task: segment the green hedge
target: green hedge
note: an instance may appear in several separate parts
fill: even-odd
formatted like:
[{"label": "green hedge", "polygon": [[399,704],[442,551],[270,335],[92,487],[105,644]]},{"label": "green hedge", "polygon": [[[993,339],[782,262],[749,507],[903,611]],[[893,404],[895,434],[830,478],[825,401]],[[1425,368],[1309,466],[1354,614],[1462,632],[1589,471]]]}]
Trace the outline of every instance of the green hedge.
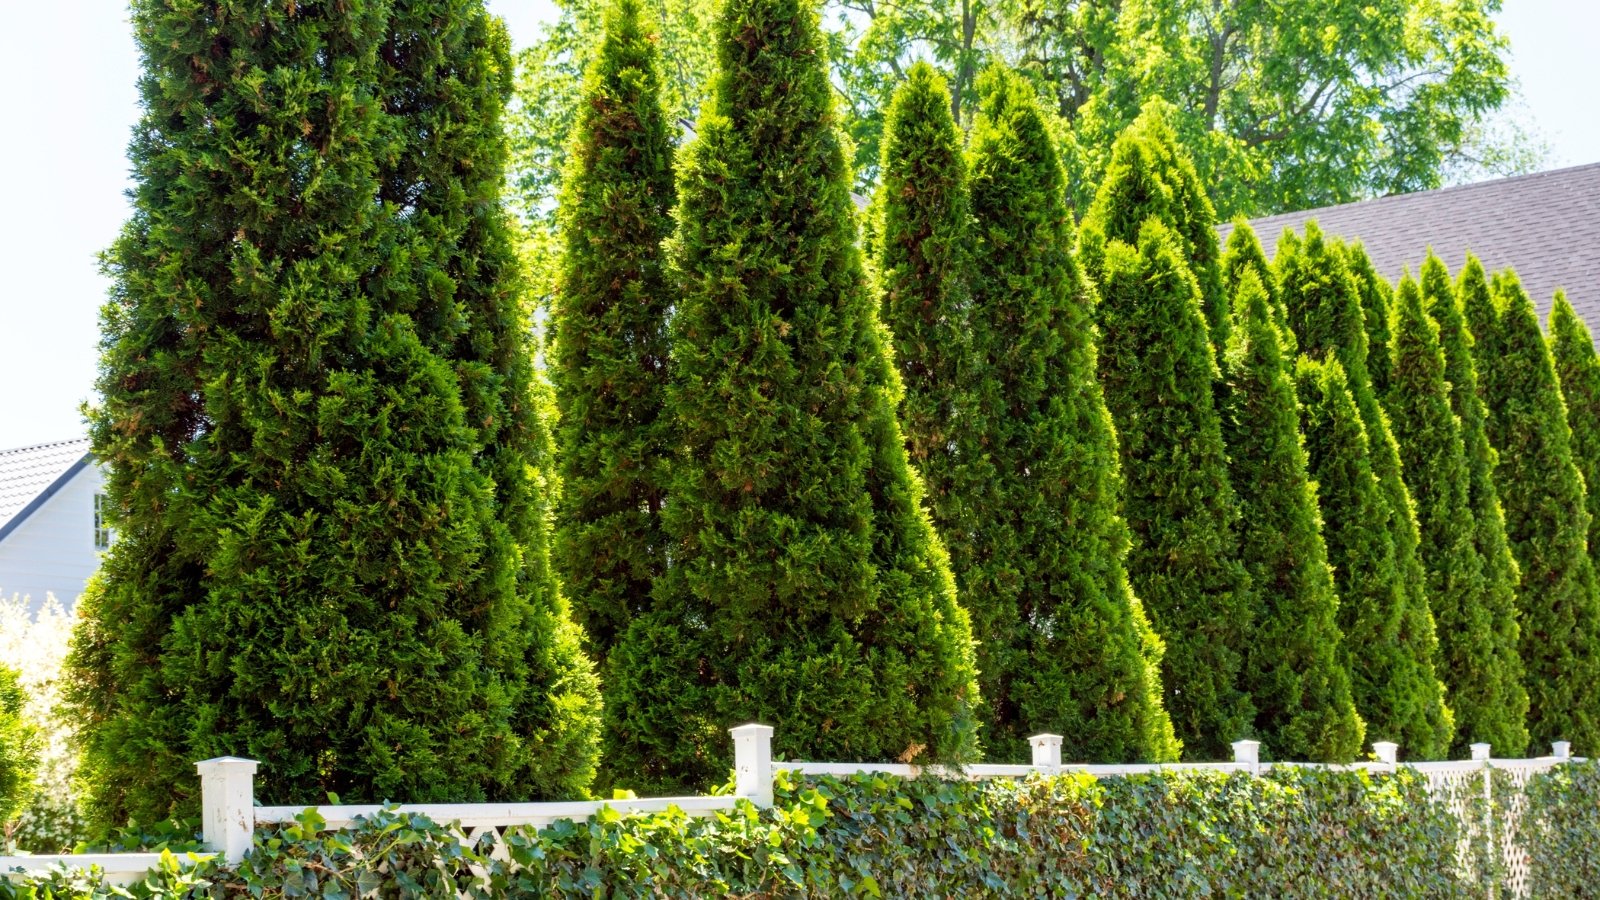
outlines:
[{"label": "green hedge", "polygon": [[1526,789],[1527,806],[1520,823],[1518,839],[1529,855],[1530,895],[1534,897],[1562,897],[1591,898],[1600,897],[1600,761],[1591,760],[1581,763],[1561,766],[1531,778]]},{"label": "green hedge", "polygon": [[[562,822],[538,831],[514,829],[508,837],[513,863],[492,860],[486,844],[470,845],[458,830],[388,811],[349,832],[325,832],[312,812],[299,824],[259,833],[256,852],[236,869],[205,861],[185,871],[176,858],[130,892],[151,897],[322,897],[379,896],[574,897],[710,896],[799,897],[872,896],[1056,897],[1098,896],[1481,897],[1483,890],[1439,863],[1455,858],[1461,831],[1446,807],[1431,800],[1420,776],[1275,769],[1261,777],[1198,772],[1096,780],[1081,776],[964,782],[872,776],[791,780],[780,774],[775,808],[762,812],[747,804],[713,819],[690,819],[677,812],[623,819],[613,814],[583,825]],[[1564,896],[1594,881],[1600,779],[1591,765],[1535,782],[1536,820],[1563,836],[1537,844],[1550,857],[1543,895]],[[63,873],[0,889],[0,897],[111,897],[90,875]],[[1590,798],[1580,815],[1570,797]]]}]

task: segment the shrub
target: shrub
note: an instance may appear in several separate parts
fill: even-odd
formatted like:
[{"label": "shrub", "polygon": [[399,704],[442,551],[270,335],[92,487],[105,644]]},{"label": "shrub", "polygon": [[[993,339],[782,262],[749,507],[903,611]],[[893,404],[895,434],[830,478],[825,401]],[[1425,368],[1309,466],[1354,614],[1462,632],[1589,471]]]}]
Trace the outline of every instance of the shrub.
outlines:
[{"label": "shrub", "polygon": [[1529,896],[1537,898],[1592,898],[1600,895],[1600,761],[1589,760],[1581,763],[1566,764],[1533,776],[1525,787],[1526,803],[1520,821],[1518,844],[1528,850]]},{"label": "shrub", "polygon": [[1528,729],[1535,747],[1556,740],[1571,740],[1581,754],[1600,748],[1600,602],[1587,541],[1589,522],[1585,484],[1573,457],[1571,433],[1554,365],[1531,301],[1512,271],[1496,273],[1489,292],[1467,291],[1463,297],[1464,313],[1474,336],[1480,388],[1488,413],[1487,434],[1499,454],[1494,476],[1505,511],[1507,535],[1521,571],[1521,652],[1529,698]]},{"label": "shrub", "polygon": [[860,258],[848,170],[815,10],[809,0],[732,0],[723,6],[714,37],[720,67],[694,141],[681,156],[676,233],[668,247],[679,299],[671,323],[673,366],[668,401],[680,442],[664,518],[672,563],[648,614],[637,615],[612,654],[610,687],[616,738],[608,765],[650,790],[703,784],[727,770],[726,727],[756,718],[777,725],[779,753],[826,759],[963,759],[974,754],[978,700],[969,622],[957,601],[946,554],[921,503],[922,485],[906,461],[904,439],[894,415],[900,389]]},{"label": "shrub", "polygon": [[[490,857],[487,846],[419,816],[378,813],[353,832],[325,833],[312,812],[298,823],[258,834],[256,851],[232,869],[207,860],[184,874],[174,858],[141,889],[161,898],[201,895],[252,896],[571,897],[752,896],[767,897],[865,897],[1214,896],[1465,898],[1485,891],[1451,866],[1462,830],[1446,806],[1430,797],[1423,779],[1409,771],[1374,775],[1285,768],[1266,775],[1172,774],[1093,780],[1076,776],[963,782],[864,775],[847,778],[780,779],[775,808],[761,812],[746,804],[711,818],[687,818],[677,811],[620,819],[615,814],[507,833],[510,861]],[[86,896],[91,877],[57,874],[26,879],[20,896]]]},{"label": "shrub", "polygon": [[0,665],[0,834],[9,835],[12,819],[25,808],[33,795],[40,760],[41,740],[38,727],[28,715],[29,697],[23,688],[17,670]]},{"label": "shrub", "polygon": [[1245,643],[1244,683],[1254,704],[1256,733],[1272,758],[1332,762],[1350,761],[1361,751],[1364,726],[1352,702],[1348,657],[1337,622],[1339,603],[1328,563],[1314,485],[1309,482],[1294,383],[1279,345],[1280,334],[1258,272],[1245,270],[1231,304],[1235,317],[1227,350],[1228,396],[1224,417],[1224,439],[1232,454],[1230,474],[1237,489],[1240,508],[1240,555],[1259,601],[1254,632]]},{"label": "shrub", "polygon": [[194,760],[232,753],[266,762],[257,795],[267,802],[339,794],[355,799],[464,800],[582,794],[593,775],[598,724],[596,684],[548,565],[548,515],[553,496],[546,389],[536,379],[513,231],[501,204],[507,148],[500,125],[512,73],[507,36],[480,3],[291,4],[215,16],[143,1],[131,13],[144,64],[143,119],[132,144],[134,214],[106,258],[114,290],[103,314],[102,403],[90,416],[95,455],[110,467],[108,491],[119,537],[84,600],[70,668],[93,812],[103,825],[196,810]]},{"label": "shrub", "polygon": [[[1287,231],[1280,239],[1274,265],[1277,287],[1300,352],[1314,361],[1338,360],[1365,432],[1372,471],[1380,486],[1385,507],[1379,520],[1366,520],[1364,527],[1384,526],[1394,547],[1394,564],[1402,589],[1403,604],[1397,637],[1402,652],[1412,658],[1400,668],[1419,673],[1403,685],[1412,695],[1387,708],[1403,718],[1385,724],[1383,709],[1357,709],[1368,719],[1373,737],[1386,734],[1402,745],[1416,759],[1441,758],[1449,748],[1455,725],[1437,674],[1438,642],[1419,551],[1420,537],[1410,494],[1404,482],[1398,447],[1373,387],[1367,366],[1367,333],[1359,286],[1351,275],[1344,247],[1324,237],[1314,223],[1307,223],[1303,239]],[[1325,508],[1324,520],[1334,521],[1334,514]]]},{"label": "shrub", "polygon": [[1451,750],[1463,755],[1471,743],[1482,742],[1509,748],[1526,746],[1527,736],[1519,702],[1521,669],[1516,648],[1498,641],[1469,490],[1469,475],[1459,421],[1452,407],[1439,331],[1428,310],[1455,305],[1454,288],[1442,262],[1430,253],[1422,268],[1422,287],[1408,275],[1399,283],[1394,310],[1390,392],[1384,403],[1400,450],[1408,487],[1414,500],[1440,644],[1439,673],[1449,690],[1457,727]]},{"label": "shrub", "polygon": [[1174,235],[1154,217],[1141,229],[1138,248],[1116,239],[1098,249],[1102,278],[1100,375],[1118,435],[1126,486],[1125,517],[1135,537],[1129,557],[1129,577],[1166,646],[1162,675],[1169,712],[1186,755],[1199,759],[1227,758],[1230,742],[1248,733],[1255,715],[1248,694],[1241,688],[1242,662],[1255,621],[1247,576],[1239,558],[1237,500],[1230,482],[1214,388],[1218,373],[1207,340],[1198,287],[1183,260]]},{"label": "shrub", "polygon": [[63,686],[62,670],[75,620],[52,595],[31,614],[28,598],[14,596],[8,599],[0,597],[0,658],[16,667],[19,685],[28,698],[23,716],[39,728],[39,756],[31,799],[9,823],[0,815],[0,845],[9,844],[31,852],[54,852],[69,848],[84,837],[85,826],[76,783],[77,755],[72,743],[76,732],[74,722],[57,707]]},{"label": "shrub", "polygon": [[559,289],[554,303],[550,374],[560,412],[559,434],[562,490],[555,544],[559,569],[578,620],[600,665],[635,611],[647,608],[654,581],[663,569],[666,542],[659,523],[672,444],[663,406],[667,374],[666,319],[672,300],[666,284],[661,243],[670,233],[674,195],[671,133],[660,100],[659,56],[653,36],[642,24],[639,0],[619,0],[607,10],[603,39],[584,86],[559,210],[564,242]]}]

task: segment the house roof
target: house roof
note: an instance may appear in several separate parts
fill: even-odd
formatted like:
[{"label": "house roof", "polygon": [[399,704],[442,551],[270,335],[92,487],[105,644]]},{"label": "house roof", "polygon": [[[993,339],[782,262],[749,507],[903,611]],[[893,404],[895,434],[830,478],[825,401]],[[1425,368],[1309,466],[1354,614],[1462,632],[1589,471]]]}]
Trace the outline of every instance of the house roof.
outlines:
[{"label": "house roof", "polygon": [[[1514,267],[1542,317],[1547,317],[1555,290],[1563,288],[1578,314],[1600,335],[1600,163],[1534,174],[1260,218],[1250,221],[1269,257],[1275,254],[1277,240],[1286,227],[1299,231],[1308,220],[1315,220],[1325,233],[1362,243],[1379,273],[1394,281],[1408,268],[1415,275],[1430,245],[1453,272],[1458,272],[1469,250],[1491,271]],[[1218,229],[1225,242],[1231,225]]]},{"label": "house roof", "polygon": [[0,539],[4,538],[88,462],[90,442],[87,437],[0,451]]}]

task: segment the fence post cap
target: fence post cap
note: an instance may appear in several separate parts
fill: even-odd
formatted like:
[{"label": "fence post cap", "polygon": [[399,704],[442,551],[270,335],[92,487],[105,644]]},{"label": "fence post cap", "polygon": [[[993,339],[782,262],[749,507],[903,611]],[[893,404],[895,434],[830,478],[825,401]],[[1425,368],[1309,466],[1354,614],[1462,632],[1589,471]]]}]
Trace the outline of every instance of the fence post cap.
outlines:
[{"label": "fence post cap", "polygon": [[1491,759],[1491,744],[1487,743],[1479,742],[1470,745],[1471,759],[1475,761],[1485,761]]},{"label": "fence post cap", "polygon": [[1552,751],[1552,755],[1557,758],[1564,759],[1569,759],[1571,756],[1571,743],[1568,741],[1555,741],[1551,743]]},{"label": "fence post cap", "polygon": [[254,774],[260,765],[258,761],[246,758],[230,756],[224,756],[200,761],[195,764],[200,775],[237,773]]},{"label": "fence post cap", "polygon": [[756,723],[748,723],[743,725],[730,728],[730,734],[735,738],[751,736],[771,735],[774,731],[773,726]]},{"label": "fence post cap", "polygon": [[1389,741],[1374,741],[1372,745],[1374,753],[1381,762],[1392,764],[1397,763],[1398,743]]},{"label": "fence post cap", "polygon": [[1063,736],[1050,733],[1041,733],[1032,736],[1028,739],[1031,745],[1037,746],[1058,745],[1062,743],[1064,739]]}]

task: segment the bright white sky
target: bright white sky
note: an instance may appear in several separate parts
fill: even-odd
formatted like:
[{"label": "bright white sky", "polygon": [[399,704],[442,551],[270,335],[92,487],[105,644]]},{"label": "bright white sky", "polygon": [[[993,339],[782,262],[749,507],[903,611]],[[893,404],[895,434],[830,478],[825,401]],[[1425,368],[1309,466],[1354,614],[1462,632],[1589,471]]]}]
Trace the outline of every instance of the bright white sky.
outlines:
[{"label": "bright white sky", "polygon": [[[0,169],[8,175],[0,217],[0,409],[0,449],[80,436],[85,431],[78,408],[92,394],[97,362],[97,311],[107,290],[95,256],[112,241],[127,214],[125,145],[136,116],[137,60],[126,19],[125,0],[71,0],[67,2],[8,3],[0,39]],[[1505,0],[1500,22],[1514,43],[1513,71],[1522,82],[1528,117],[1553,145],[1552,167],[1600,162],[1600,116],[1594,95],[1600,51],[1600,4],[1590,0]],[[491,9],[506,19],[517,45],[528,43],[555,10],[550,0],[487,0]]]}]

